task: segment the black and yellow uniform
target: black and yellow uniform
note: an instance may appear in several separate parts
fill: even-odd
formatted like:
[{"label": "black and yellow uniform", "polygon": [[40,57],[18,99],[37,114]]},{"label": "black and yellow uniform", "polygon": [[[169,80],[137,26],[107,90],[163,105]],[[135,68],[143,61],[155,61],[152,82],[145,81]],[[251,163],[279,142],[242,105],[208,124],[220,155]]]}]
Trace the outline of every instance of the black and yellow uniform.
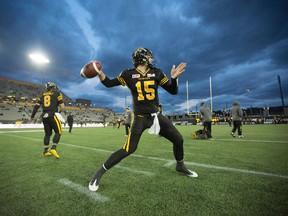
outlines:
[{"label": "black and yellow uniform", "polygon": [[107,87],[111,87],[119,85],[127,86],[131,90],[133,102],[133,107],[134,113],[131,128],[129,132],[128,137],[123,147],[111,155],[109,159],[104,164],[105,168],[109,169],[136,150],[141,136],[144,130],[152,126],[154,117],[150,115],[153,113],[158,113],[158,120],[161,128],[159,134],[173,143],[173,148],[174,156],[177,161],[183,160],[183,140],[182,136],[175,127],[170,120],[158,112],[159,103],[158,96],[158,86],[162,87],[171,94],[177,94],[178,91],[177,80],[172,78],[170,81],[163,71],[157,68],[150,68],[144,73],[143,73],[135,68],[123,71],[117,78],[111,80],[107,77],[101,82]]},{"label": "black and yellow uniform", "polygon": [[55,114],[58,110],[58,106],[63,103],[63,97],[61,93],[59,91],[52,88],[53,89],[47,89],[47,91],[43,92],[41,96],[37,98],[37,102],[34,108],[32,113],[31,118],[34,118],[37,111],[40,107],[41,105],[42,109],[42,113],[41,116],[44,127],[45,134],[44,141],[44,153],[48,151],[49,146],[50,138],[52,134],[52,130],[54,130],[54,133],[52,149],[56,149],[62,133],[62,124],[60,120]]},{"label": "black and yellow uniform", "polygon": [[89,184],[89,190],[94,191],[98,190],[100,180],[106,171],[116,165],[123,159],[136,151],[140,138],[145,129],[150,128],[148,132],[161,135],[173,143],[173,151],[176,162],[176,171],[177,171],[190,177],[198,177],[198,174],[188,169],[185,165],[183,160],[184,156],[183,143],[183,137],[169,119],[164,116],[159,111],[158,87],[160,86],[168,92],[172,94],[178,94],[178,89],[177,78],[185,71],[186,63],[180,63],[176,68],[173,64],[171,71],[171,79],[170,81],[163,71],[155,67],[155,62],[151,51],[146,48],[137,48],[132,55],[132,60],[135,68],[131,69],[125,70],[117,77],[113,79],[109,79],[101,70],[98,74],[103,85],[107,87],[120,86],[118,85],[126,86],[130,89],[132,96],[133,111],[131,127],[129,131],[128,136],[122,148],[114,152],[96,172]]}]

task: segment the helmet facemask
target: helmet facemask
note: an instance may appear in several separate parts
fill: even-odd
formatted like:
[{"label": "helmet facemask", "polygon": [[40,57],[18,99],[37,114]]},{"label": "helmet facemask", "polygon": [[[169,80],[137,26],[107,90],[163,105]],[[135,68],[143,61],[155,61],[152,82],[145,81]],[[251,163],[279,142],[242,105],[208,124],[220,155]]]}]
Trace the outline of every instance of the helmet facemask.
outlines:
[{"label": "helmet facemask", "polygon": [[58,88],[58,87],[55,83],[51,82],[48,82],[45,86],[47,91],[53,90],[57,90]]},{"label": "helmet facemask", "polygon": [[139,48],[133,52],[132,56],[132,60],[135,67],[139,66],[137,65],[142,65],[147,63],[147,65],[151,68],[156,66],[156,61],[154,57],[153,59],[153,55],[151,51],[146,48]]}]

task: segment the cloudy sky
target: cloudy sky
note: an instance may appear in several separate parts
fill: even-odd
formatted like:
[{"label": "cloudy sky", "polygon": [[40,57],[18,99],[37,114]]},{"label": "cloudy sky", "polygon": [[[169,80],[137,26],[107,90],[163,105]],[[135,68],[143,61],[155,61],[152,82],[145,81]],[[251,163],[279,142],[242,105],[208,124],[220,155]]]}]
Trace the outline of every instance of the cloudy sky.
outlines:
[{"label": "cloudy sky", "polygon": [[[163,88],[159,87],[159,96],[165,112],[186,112],[188,103],[189,110],[195,111],[201,100],[210,104],[210,76],[212,87],[212,104],[214,110],[229,108],[234,100],[238,100],[243,108],[253,107],[278,106],[282,105],[279,85],[277,77],[281,78],[285,106],[288,102],[288,2],[284,0],[141,0],[9,0],[1,0],[0,5],[0,77],[32,82],[39,84],[50,81],[57,83],[61,90],[73,99],[82,98],[91,99],[96,106],[109,107],[118,112],[124,112],[125,100],[125,93],[127,105],[132,104],[129,90],[121,86],[107,89],[100,83],[98,78],[86,79],[80,77],[79,73],[83,65],[93,59],[101,61],[103,65],[103,71],[111,78],[118,76],[122,70],[133,67],[131,60],[131,54],[137,47],[145,47],[151,50],[157,60],[157,64],[170,78],[170,71],[173,64],[177,65],[183,61],[188,63],[185,73],[179,78],[179,95],[169,95]],[[31,61],[29,54],[39,52],[43,54],[50,60],[49,64],[41,65]],[[187,91],[189,100],[187,104]]]}]

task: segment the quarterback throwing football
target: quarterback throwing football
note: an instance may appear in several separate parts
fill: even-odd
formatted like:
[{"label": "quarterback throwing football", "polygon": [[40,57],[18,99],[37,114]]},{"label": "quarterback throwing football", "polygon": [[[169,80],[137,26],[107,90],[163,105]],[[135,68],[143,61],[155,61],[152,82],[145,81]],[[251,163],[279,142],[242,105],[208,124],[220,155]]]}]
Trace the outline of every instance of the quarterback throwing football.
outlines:
[{"label": "quarterback throwing football", "polygon": [[160,86],[173,95],[178,93],[178,87],[177,78],[185,71],[186,63],[182,63],[177,66],[173,65],[171,71],[171,80],[165,75],[163,71],[156,67],[152,52],[145,48],[138,48],[133,52],[132,57],[134,68],[125,70],[117,77],[113,79],[108,78],[101,69],[98,74],[102,84],[108,87],[112,87],[121,85],[129,88],[131,92],[133,101],[133,111],[132,124],[127,138],[122,148],[114,152],[96,172],[89,184],[89,189],[92,191],[98,191],[100,180],[104,173],[120,162],[120,161],[136,151],[141,136],[144,131],[149,128],[149,133],[159,134],[173,143],[173,151],[176,162],[176,171],[184,174],[189,177],[198,177],[197,173],[190,170],[184,165],[184,157],[183,140],[182,136],[170,120],[160,113],[158,111],[159,104],[158,95],[158,86]]}]

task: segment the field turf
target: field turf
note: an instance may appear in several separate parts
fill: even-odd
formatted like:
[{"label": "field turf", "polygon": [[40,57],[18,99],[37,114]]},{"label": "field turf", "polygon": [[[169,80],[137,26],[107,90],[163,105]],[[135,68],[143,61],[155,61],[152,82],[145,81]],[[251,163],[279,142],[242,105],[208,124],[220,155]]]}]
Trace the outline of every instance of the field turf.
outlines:
[{"label": "field turf", "polygon": [[162,137],[144,132],[136,152],[108,171],[101,180],[99,191],[95,193],[88,190],[88,183],[94,173],[112,153],[122,147],[125,141],[124,128],[74,128],[71,134],[65,129],[57,150],[61,158],[47,157],[42,156],[44,133],[42,129],[0,129],[0,136],[0,192],[0,216],[27,215],[27,216],[52,215],[86,216],[91,215],[164,216],[219,215],[288,215],[288,125],[243,125],[244,139],[234,138],[230,135],[231,128],[227,126],[212,126],[214,140],[192,140],[191,132],[200,129],[200,126],[177,126],[184,138],[186,166],[199,174],[199,178],[189,178],[176,172],[171,143]]}]

